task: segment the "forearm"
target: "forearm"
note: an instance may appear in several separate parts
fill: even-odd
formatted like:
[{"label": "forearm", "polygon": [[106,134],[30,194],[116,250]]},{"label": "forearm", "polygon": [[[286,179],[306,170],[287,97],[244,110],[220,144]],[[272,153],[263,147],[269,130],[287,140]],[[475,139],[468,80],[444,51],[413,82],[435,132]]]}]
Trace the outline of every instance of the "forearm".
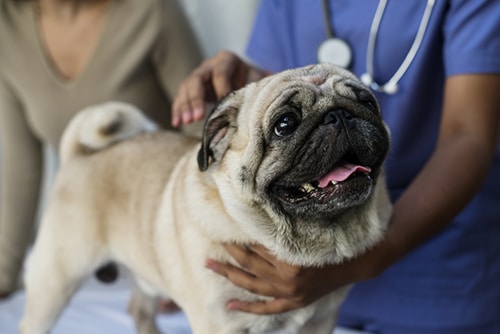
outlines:
[{"label": "forearm", "polygon": [[435,151],[422,170],[394,205],[394,210],[387,236],[392,255],[387,258],[390,263],[396,261],[401,257],[444,228],[470,201],[481,186],[489,170],[496,151],[500,134],[500,121],[498,88],[500,83],[500,77],[491,75],[464,75],[450,78],[447,83],[443,108],[444,112],[439,137]]},{"label": "forearm", "polygon": [[34,150],[25,154],[21,154],[10,149],[5,149],[2,153],[2,178],[0,202],[0,292],[9,292],[15,287],[17,276],[21,268],[27,247],[32,239],[35,223],[35,218],[39,195],[41,179],[41,158],[39,150]]},{"label": "forearm", "polygon": [[24,116],[23,111],[12,93],[7,90],[0,82],[0,138],[2,161],[0,168],[1,185],[0,192],[0,294],[11,292],[15,286],[18,273],[21,267],[26,249],[32,239],[37,206],[42,175],[42,155],[40,142],[32,135]]},{"label": "forearm", "polygon": [[393,263],[445,227],[467,204],[481,185],[492,161],[493,151],[480,141],[469,137],[458,137],[447,141],[439,146],[423,170],[395,204],[394,209],[386,239],[391,251],[387,262]]}]

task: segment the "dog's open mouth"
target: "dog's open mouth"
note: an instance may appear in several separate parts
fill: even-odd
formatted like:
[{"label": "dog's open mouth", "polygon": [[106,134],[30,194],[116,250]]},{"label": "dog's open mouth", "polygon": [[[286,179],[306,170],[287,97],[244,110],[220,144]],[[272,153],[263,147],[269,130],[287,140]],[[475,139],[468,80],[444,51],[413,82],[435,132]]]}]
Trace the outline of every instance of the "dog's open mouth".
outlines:
[{"label": "dog's open mouth", "polygon": [[275,189],[279,197],[284,201],[290,204],[297,204],[312,200],[316,202],[329,202],[333,197],[338,196],[344,197],[349,193],[354,193],[365,188],[367,182],[370,182],[372,169],[368,166],[364,166],[343,160],[341,160],[325,175],[315,180],[309,182],[305,182],[297,186],[283,186],[275,185]]}]

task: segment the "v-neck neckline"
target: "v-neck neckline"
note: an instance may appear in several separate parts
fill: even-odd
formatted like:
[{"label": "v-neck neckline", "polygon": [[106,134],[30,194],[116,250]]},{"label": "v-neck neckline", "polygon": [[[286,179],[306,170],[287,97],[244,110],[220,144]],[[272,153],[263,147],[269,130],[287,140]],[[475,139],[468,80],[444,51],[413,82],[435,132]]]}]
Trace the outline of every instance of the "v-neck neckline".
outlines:
[{"label": "v-neck neckline", "polygon": [[93,50],[88,58],[79,74],[74,77],[69,79],[65,78],[62,72],[58,68],[51,56],[47,47],[43,40],[39,19],[35,1],[31,7],[32,25],[32,30],[39,55],[44,66],[49,74],[58,85],[68,89],[79,85],[85,78],[95,65],[96,60],[101,53],[108,35],[113,18],[113,14],[115,10],[114,6],[116,1],[110,0],[108,6],[106,15],[104,19],[103,27]]}]

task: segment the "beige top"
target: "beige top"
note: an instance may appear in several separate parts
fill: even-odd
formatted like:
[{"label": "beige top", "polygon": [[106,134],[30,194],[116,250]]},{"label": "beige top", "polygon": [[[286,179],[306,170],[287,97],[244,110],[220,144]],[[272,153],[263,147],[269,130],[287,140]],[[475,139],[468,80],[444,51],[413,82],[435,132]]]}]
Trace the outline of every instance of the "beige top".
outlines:
[{"label": "beige top", "polygon": [[[179,83],[201,60],[200,52],[194,36],[176,1],[158,0],[112,0],[107,14],[106,25],[95,50],[82,73],[72,80],[62,78],[51,62],[41,41],[37,25],[35,1],[0,0],[0,139],[2,156],[0,206],[0,291],[13,282],[2,282],[2,272],[16,270],[27,243],[26,234],[31,235],[41,179],[42,160],[41,143],[47,143],[57,148],[63,130],[70,119],[76,112],[86,106],[110,100],[131,102],[165,126],[170,122],[170,104]],[[16,259],[16,265],[9,262],[9,254]],[[22,253],[12,247],[24,249]]]}]

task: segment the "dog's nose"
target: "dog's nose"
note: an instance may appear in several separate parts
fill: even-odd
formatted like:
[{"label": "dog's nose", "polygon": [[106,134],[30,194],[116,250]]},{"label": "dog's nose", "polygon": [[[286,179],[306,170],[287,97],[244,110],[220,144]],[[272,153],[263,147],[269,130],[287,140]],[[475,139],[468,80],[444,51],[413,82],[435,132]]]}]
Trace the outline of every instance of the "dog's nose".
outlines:
[{"label": "dog's nose", "polygon": [[348,111],[344,109],[337,109],[335,110],[329,111],[326,115],[323,122],[326,125],[330,125],[338,129],[339,128],[344,127],[348,129],[353,127],[355,122],[353,115]]}]

